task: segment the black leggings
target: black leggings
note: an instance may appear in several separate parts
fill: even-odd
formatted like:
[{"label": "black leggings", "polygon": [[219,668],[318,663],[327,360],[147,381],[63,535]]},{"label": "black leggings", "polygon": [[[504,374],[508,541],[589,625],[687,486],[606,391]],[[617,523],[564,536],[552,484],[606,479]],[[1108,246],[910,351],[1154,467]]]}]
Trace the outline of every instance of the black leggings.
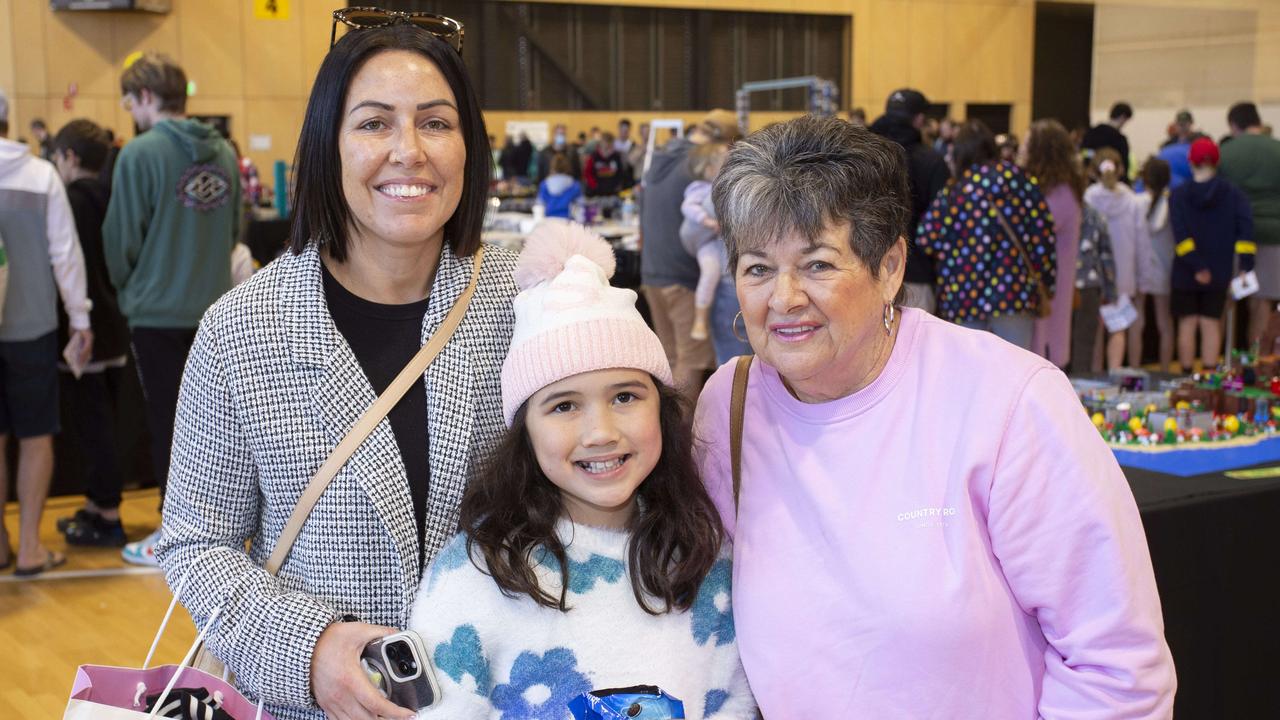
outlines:
[{"label": "black leggings", "polygon": [[153,470],[163,499],[169,471],[169,463],[180,384],[187,356],[195,338],[196,329],[168,328],[140,328],[131,328],[132,344],[145,399],[146,415],[151,441],[151,453]]},{"label": "black leggings", "polygon": [[74,426],[74,436],[79,440],[85,467],[85,493],[94,505],[103,510],[111,510],[120,506],[123,478],[116,443],[116,411],[123,373],[130,372],[127,367],[112,367],[101,372],[87,373],[77,380],[66,378],[67,401],[70,417],[66,418],[67,424]]}]

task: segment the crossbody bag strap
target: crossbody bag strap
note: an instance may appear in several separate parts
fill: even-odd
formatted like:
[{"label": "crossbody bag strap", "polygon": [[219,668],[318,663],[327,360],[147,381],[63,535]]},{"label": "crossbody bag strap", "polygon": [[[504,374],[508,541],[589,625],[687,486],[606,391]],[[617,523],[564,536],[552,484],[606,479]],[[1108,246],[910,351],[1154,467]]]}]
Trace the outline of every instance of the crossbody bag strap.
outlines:
[{"label": "crossbody bag strap", "polygon": [[365,412],[321,466],[300,498],[266,563],[265,569],[272,575],[276,574],[286,559],[304,523],[321,495],[344,464],[423,373],[452,337],[468,308],[479,279],[484,251],[483,246],[474,253],[473,269],[469,284],[457,299],[440,327],[415,355],[388,387]]},{"label": "crossbody bag strap", "polygon": [[733,381],[730,412],[730,437],[731,465],[733,485],[733,496],[736,516],[741,485],[741,469],[742,439],[745,411],[745,405],[750,366],[753,359],[753,355],[744,355],[737,358]]},{"label": "crossbody bag strap", "polygon": [[1038,285],[1042,285],[1041,275],[1035,266],[1023,243],[1002,214],[998,212],[996,216],[1005,233],[1006,233],[1017,250],[1033,282]]}]

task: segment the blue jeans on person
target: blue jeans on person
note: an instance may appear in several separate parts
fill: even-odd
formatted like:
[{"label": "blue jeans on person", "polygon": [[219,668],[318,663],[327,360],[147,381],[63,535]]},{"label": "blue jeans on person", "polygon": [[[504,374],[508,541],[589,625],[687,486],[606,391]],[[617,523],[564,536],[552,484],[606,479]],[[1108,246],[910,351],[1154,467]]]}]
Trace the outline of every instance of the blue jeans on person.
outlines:
[{"label": "blue jeans on person", "polygon": [[1021,313],[1017,314],[997,315],[982,319],[960,321],[958,324],[964,327],[991,332],[1010,343],[1028,350],[1031,346],[1035,319],[1031,314]]},{"label": "blue jeans on person", "polygon": [[[717,366],[722,365],[737,356],[753,353],[751,346],[734,335],[733,326],[740,307],[734,284],[730,279],[722,278],[717,285],[713,301],[710,323],[711,336],[716,358]],[[738,335],[746,337],[745,325],[738,319]]]}]

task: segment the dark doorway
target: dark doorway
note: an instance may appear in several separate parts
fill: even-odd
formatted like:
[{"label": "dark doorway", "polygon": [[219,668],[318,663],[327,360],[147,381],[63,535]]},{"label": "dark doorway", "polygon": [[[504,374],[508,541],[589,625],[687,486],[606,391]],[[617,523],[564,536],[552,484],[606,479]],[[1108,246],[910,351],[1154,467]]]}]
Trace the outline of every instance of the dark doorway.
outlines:
[{"label": "dark doorway", "polygon": [[1009,133],[1010,129],[1012,105],[1006,104],[971,104],[966,104],[966,120],[980,120],[987,125],[993,134]]},{"label": "dark doorway", "polygon": [[1035,7],[1032,119],[1056,118],[1069,130],[1079,127],[1089,127],[1089,117],[1094,27],[1094,4],[1037,1]]}]

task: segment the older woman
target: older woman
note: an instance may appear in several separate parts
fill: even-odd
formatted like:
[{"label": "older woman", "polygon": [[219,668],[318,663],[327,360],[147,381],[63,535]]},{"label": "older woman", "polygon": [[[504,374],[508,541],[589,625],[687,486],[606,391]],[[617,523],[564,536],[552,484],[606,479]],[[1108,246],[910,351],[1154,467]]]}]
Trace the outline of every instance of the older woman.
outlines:
[{"label": "older woman", "polygon": [[1147,548],[1131,492],[1112,455],[1082,411],[1065,377],[1050,363],[985,332],[975,332],[900,305],[909,197],[901,152],[891,143],[842,121],[808,117],[777,125],[749,137],[733,150],[713,190],[751,343],[758,353],[745,369],[740,491],[735,498],[730,426],[735,367],[726,364],[710,379],[698,403],[696,429],[702,441],[701,470],[735,543],[733,605],[743,664],[765,717],[1145,718],[1170,716],[1175,679]]},{"label": "older woman", "polygon": [[[511,334],[514,255],[491,249],[475,264],[490,174],[488,141],[479,105],[460,55],[460,40],[443,21],[422,28],[405,24],[349,32],[330,50],[317,75],[298,144],[296,213],[290,252],[221,299],[203,318],[183,381],[158,560],[175,588],[199,627],[218,609],[207,646],[232,669],[241,687],[281,720],[324,717],[361,718],[413,716],[380,697],[359,666],[363,645],[405,624],[422,569],[456,530],[460,497],[477,463],[495,444],[503,427],[499,374]],[[470,282],[476,285],[465,315],[441,352],[343,466],[320,496],[277,575],[262,569],[306,486],[348,431],[441,325]]]}]

